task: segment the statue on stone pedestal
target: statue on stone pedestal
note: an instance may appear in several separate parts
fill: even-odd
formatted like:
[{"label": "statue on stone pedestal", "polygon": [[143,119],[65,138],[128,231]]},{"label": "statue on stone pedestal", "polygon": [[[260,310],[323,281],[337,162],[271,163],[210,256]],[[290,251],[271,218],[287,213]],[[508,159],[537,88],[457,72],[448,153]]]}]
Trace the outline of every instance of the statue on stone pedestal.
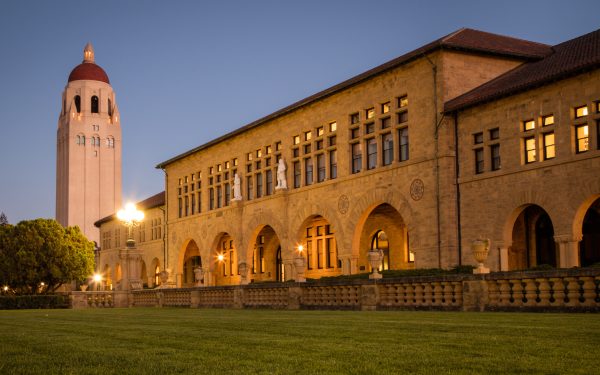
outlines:
[{"label": "statue on stone pedestal", "polygon": [[236,173],[234,176],[233,196],[232,202],[233,201],[241,201],[242,199],[240,184],[241,184],[240,178],[238,174]]},{"label": "statue on stone pedestal", "polygon": [[286,167],[285,162],[283,158],[281,158],[278,163],[277,172],[277,181],[276,190],[283,189],[287,189],[286,172]]}]

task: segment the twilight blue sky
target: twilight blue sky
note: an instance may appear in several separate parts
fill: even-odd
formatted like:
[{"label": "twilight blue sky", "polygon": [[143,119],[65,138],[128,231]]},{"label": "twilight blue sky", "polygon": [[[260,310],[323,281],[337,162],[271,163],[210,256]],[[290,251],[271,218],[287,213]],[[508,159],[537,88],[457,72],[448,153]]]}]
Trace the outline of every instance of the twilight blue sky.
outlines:
[{"label": "twilight blue sky", "polygon": [[462,27],[468,27],[550,44],[556,44],[597,29],[600,25],[597,0],[495,1],[368,1],[286,0],[206,1],[52,1],[2,0],[0,4],[0,184],[0,207],[11,223],[39,217],[54,217],[55,197],[55,141],[61,94],[71,70],[81,62],[83,46],[89,41],[94,45],[97,63],[106,70],[116,94],[121,116],[123,136],[123,200],[141,200],[162,190],[164,182],[163,172],[153,167],[159,163],[308,96],[412,50]]}]

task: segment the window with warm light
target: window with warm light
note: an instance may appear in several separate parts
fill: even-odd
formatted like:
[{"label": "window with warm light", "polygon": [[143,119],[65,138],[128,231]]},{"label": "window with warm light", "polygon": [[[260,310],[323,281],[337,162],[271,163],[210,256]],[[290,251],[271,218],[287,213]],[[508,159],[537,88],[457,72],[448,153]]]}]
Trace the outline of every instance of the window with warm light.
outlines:
[{"label": "window with warm light", "polygon": [[549,126],[554,124],[554,115],[548,115],[542,117],[542,126]]},{"label": "window with warm light", "polygon": [[383,113],[384,114],[389,112],[390,110],[390,102],[386,102],[381,105],[381,113]]},{"label": "window with warm light", "polygon": [[337,129],[337,122],[331,122],[329,125],[329,131],[331,132],[335,132]]},{"label": "window with warm light", "polygon": [[318,127],[317,130],[317,137],[322,136],[324,133],[324,127],[320,126],[322,127]]},{"label": "window with warm light", "polygon": [[300,143],[300,137],[301,136],[297,135],[293,137],[293,144],[296,145]]},{"label": "window with warm light", "polygon": [[588,109],[587,105],[583,105],[585,106],[576,107],[575,110],[575,117],[576,119],[584,117],[588,115]]},{"label": "window with warm light", "polygon": [[535,121],[533,120],[527,120],[523,122],[523,127],[524,131],[527,131],[535,129]]},{"label": "window with warm light", "polygon": [[366,110],[365,113],[366,118],[369,119],[373,118],[375,115],[375,113],[374,108],[370,108]]},{"label": "window with warm light", "polygon": [[526,163],[532,163],[536,161],[536,144],[535,137],[529,137],[524,139],[525,162]]},{"label": "window with warm light", "polygon": [[576,141],[576,153],[581,153],[589,151],[589,128],[587,124],[583,124],[585,125],[580,125],[575,127]]},{"label": "window with warm light", "polygon": [[407,95],[405,95],[398,98],[398,106],[399,108],[406,107],[408,104],[408,100]]},{"label": "window with warm light", "polygon": [[549,132],[551,133],[544,133],[543,137],[544,159],[545,160],[551,159],[555,157],[555,141],[554,132]]}]

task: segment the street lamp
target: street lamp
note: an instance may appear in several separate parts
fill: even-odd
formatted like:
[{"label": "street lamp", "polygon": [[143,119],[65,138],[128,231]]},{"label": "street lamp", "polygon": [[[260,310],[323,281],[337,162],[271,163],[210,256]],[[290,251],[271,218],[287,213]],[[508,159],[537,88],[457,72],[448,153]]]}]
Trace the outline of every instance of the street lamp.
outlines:
[{"label": "street lamp", "polygon": [[135,241],[133,238],[133,228],[138,225],[144,218],[144,213],[136,209],[135,205],[132,203],[128,203],[125,207],[117,212],[117,218],[127,227],[128,231],[126,244],[128,248],[135,248]]},{"label": "street lamp", "polygon": [[100,284],[102,281],[102,275],[97,273],[93,275],[93,280],[96,285],[96,290],[100,290]]}]

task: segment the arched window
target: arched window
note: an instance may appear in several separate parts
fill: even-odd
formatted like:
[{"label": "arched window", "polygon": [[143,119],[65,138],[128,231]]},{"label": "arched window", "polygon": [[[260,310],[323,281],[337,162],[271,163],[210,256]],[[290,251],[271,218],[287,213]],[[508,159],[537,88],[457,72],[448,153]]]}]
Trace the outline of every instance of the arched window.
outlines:
[{"label": "arched window", "polygon": [[279,246],[276,253],[276,280],[282,283],[285,279],[285,273],[284,266],[281,253],[281,246]]},{"label": "arched window", "polygon": [[106,140],[106,144],[108,148],[114,148],[114,138],[109,136]]},{"label": "arched window", "polygon": [[389,243],[387,235],[384,231],[380,230],[373,235],[371,243],[371,250],[378,249],[383,251],[383,255],[382,264],[379,269],[379,271],[385,270],[389,270],[390,263],[389,254]]},{"label": "arched window", "polygon": [[98,97],[94,95],[91,99],[91,112],[94,113],[98,113],[99,111],[99,104]]},{"label": "arched window", "polygon": [[79,95],[76,95],[74,98],[75,103],[77,112],[80,113],[81,111],[81,99]]},{"label": "arched window", "polygon": [[83,135],[77,135],[76,138],[76,144],[80,146],[85,146],[85,136]]},{"label": "arched window", "polygon": [[112,116],[112,103],[110,97],[108,100],[108,115],[111,116]]}]

